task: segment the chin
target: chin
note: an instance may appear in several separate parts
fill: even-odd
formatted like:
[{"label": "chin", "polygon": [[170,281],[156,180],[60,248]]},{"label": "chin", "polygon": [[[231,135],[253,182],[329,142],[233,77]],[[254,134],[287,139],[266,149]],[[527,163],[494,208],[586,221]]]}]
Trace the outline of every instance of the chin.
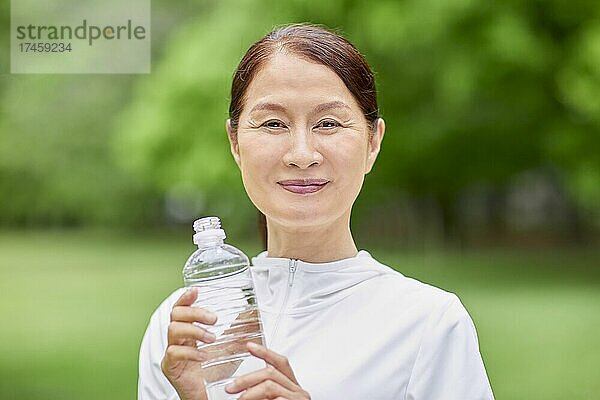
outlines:
[{"label": "chin", "polygon": [[276,223],[290,229],[302,229],[313,228],[325,225],[332,221],[332,213],[321,210],[316,210],[314,206],[302,207],[293,207],[291,206],[284,209],[272,210],[268,210],[272,212],[264,213],[267,217]]}]

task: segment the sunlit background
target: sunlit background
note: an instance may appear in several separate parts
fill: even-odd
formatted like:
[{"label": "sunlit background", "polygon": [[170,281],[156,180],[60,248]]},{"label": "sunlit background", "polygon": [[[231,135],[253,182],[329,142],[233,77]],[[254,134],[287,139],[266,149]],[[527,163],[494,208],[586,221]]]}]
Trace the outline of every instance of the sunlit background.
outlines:
[{"label": "sunlit background", "polygon": [[376,73],[381,112],[388,125],[380,156],[354,208],[352,224],[357,245],[404,274],[457,293],[473,317],[478,331],[481,351],[497,399],[597,399],[600,392],[600,138],[600,2],[593,0],[543,0],[261,1],[152,1],[152,73],[148,75],[9,75],[9,1],[0,2],[0,224],[0,399],[132,399],[136,392],[138,348],[150,314],[169,293],[182,284],[181,267],[191,250],[191,222],[199,216],[220,215],[230,241],[251,256],[261,251],[256,211],[243,190],[240,175],[230,154],[224,127],[232,73],[246,49],[277,24],[306,21],[324,24],[344,34],[362,51]]}]

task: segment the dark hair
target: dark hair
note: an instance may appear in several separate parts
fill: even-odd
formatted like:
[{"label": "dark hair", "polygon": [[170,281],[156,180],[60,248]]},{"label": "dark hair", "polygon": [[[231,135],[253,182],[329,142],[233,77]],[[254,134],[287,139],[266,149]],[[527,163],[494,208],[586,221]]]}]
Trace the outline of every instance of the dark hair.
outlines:
[{"label": "dark hair", "polygon": [[[229,111],[233,140],[236,141],[237,128],[241,112],[245,104],[245,95],[249,84],[266,62],[278,52],[287,52],[305,59],[328,67],[336,73],[344,83],[359,105],[367,121],[370,131],[374,133],[379,115],[374,75],[366,60],[356,48],[347,40],[338,34],[318,25],[304,23],[287,25],[276,28],[250,47],[238,65],[233,78]],[[265,248],[267,247],[266,217],[259,211],[259,227]]]}]

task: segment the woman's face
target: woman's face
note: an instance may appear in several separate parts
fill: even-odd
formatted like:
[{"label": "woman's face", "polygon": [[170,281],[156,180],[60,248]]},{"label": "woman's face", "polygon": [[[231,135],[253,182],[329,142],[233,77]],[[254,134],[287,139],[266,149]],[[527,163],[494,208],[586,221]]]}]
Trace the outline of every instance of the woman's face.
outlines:
[{"label": "woman's face", "polygon": [[291,230],[329,225],[337,220],[348,219],[352,206],[360,191],[365,174],[371,170],[379,150],[384,131],[383,120],[379,120],[374,134],[370,135],[366,119],[356,101],[341,79],[326,66],[306,61],[293,55],[277,54],[254,77],[245,94],[245,104],[239,119],[237,136],[232,134],[228,119],[227,124],[232,153],[241,171],[244,186],[252,202],[269,219]]}]

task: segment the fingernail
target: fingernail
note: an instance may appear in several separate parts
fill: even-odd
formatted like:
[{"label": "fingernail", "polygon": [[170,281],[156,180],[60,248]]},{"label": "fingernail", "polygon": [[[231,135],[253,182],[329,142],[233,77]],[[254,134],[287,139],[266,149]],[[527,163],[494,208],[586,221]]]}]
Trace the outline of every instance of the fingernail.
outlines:
[{"label": "fingernail", "polygon": [[233,383],[231,383],[226,386],[225,385],[225,390],[229,392],[231,392],[235,391],[235,383],[231,382]]},{"label": "fingernail", "polygon": [[213,323],[217,321],[217,315],[215,313],[211,312],[210,311],[208,315],[210,319],[210,320]]},{"label": "fingernail", "polygon": [[256,343],[252,342],[248,342],[248,346],[252,349],[254,350],[258,350],[259,348],[259,347]]},{"label": "fingernail", "polygon": [[216,335],[214,333],[210,333],[210,331],[207,335],[208,339],[211,341],[215,341],[216,339]]}]

